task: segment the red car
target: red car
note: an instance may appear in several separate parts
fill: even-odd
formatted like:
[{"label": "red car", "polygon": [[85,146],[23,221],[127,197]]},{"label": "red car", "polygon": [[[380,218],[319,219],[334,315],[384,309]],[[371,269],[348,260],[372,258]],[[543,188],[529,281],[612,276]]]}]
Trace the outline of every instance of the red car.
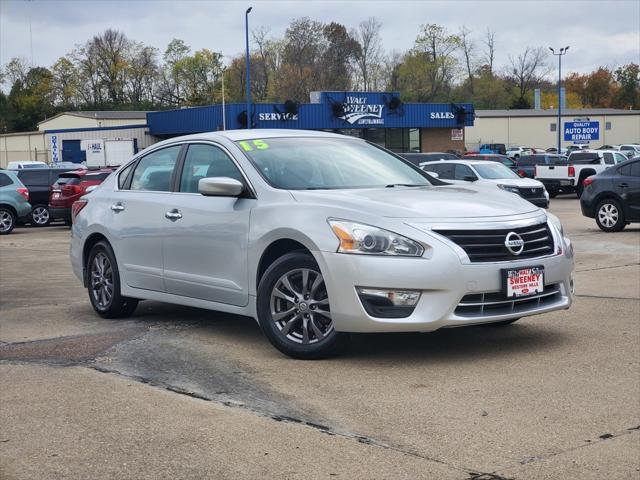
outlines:
[{"label": "red car", "polygon": [[63,219],[67,225],[71,225],[72,220],[71,213],[71,208],[73,203],[86,193],[86,189],[90,186],[101,184],[115,169],[105,168],[99,169],[79,169],[61,174],[58,179],[53,185],[49,200],[49,210],[52,218],[57,219]]}]

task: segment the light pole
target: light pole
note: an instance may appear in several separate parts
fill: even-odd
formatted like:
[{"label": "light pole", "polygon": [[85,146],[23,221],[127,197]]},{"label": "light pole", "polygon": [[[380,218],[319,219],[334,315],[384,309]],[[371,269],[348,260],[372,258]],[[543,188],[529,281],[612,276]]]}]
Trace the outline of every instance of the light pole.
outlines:
[{"label": "light pole", "polygon": [[569,46],[561,48],[557,54],[554,49],[555,48],[549,47],[553,55],[558,57],[559,64],[558,75],[558,109],[557,132],[557,154],[560,155],[561,153],[561,133],[562,129],[561,122],[561,63],[561,57],[567,53]]},{"label": "light pole", "polygon": [[250,76],[250,64],[249,41],[248,14],[252,11],[252,7],[249,7],[245,13],[245,22],[246,56],[246,99],[247,121],[247,128],[250,129],[251,127],[251,99]]}]

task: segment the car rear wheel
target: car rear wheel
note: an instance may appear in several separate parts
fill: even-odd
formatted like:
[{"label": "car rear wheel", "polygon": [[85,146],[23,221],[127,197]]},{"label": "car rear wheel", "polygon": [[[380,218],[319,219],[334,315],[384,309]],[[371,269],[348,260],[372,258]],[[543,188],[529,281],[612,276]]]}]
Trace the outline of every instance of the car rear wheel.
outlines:
[{"label": "car rear wheel", "polygon": [[4,207],[0,207],[0,235],[5,235],[11,233],[15,226],[16,220],[15,214],[10,210]]},{"label": "car rear wheel", "polygon": [[107,242],[99,242],[92,248],[87,261],[87,281],[89,297],[94,310],[101,316],[105,318],[121,318],[130,316],[136,309],[139,300],[122,296],[120,292],[120,280],[118,267],[113,251]]},{"label": "car rear wheel", "polygon": [[624,217],[624,212],[619,202],[613,199],[605,199],[598,204],[596,211],[596,223],[600,229],[606,232],[615,232],[623,230],[626,224],[626,221]]},{"label": "car rear wheel", "polygon": [[294,252],[282,256],[269,267],[262,278],[258,289],[257,308],[259,322],[264,333],[271,343],[284,354],[297,359],[318,359],[337,354],[348,345],[349,335],[335,331],[333,323],[328,295],[323,277],[317,264],[311,254],[300,252]]},{"label": "car rear wheel", "polygon": [[50,213],[48,207],[44,205],[37,205],[33,207],[31,214],[31,224],[37,227],[41,227],[49,225],[51,221]]}]

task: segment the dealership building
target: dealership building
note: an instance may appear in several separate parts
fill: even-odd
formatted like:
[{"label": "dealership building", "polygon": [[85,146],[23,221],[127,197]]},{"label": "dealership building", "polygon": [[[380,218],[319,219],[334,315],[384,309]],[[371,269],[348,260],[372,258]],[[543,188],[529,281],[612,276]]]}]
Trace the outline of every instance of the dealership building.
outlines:
[{"label": "dealership building", "polygon": [[[245,129],[249,120],[253,128],[305,129],[335,132],[366,139],[397,152],[413,152],[477,150],[483,143],[503,143],[507,146],[527,146],[545,148],[555,146],[557,141],[557,110],[475,110],[471,103],[405,103],[397,92],[311,92],[309,103],[261,103],[252,105],[249,119],[245,103],[237,103],[152,112],[136,111],[99,111],[65,112],[40,122],[36,131],[0,135],[0,167],[5,167],[8,161],[38,160],[53,163],[54,159],[81,163],[86,157],[83,140],[130,140],[135,152],[160,140],[182,135],[230,129]],[[577,143],[570,132],[589,131],[589,145],[596,148],[602,145],[640,142],[640,110],[570,109],[562,111],[562,145]]]}]

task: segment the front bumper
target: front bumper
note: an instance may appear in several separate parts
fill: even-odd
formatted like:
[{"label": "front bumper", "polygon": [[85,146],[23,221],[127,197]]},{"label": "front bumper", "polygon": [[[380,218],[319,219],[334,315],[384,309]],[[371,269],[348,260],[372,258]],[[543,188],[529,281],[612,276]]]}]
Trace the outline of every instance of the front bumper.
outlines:
[{"label": "front bumper", "polygon": [[[453,327],[493,322],[533,315],[569,308],[573,298],[573,254],[554,255],[549,257],[508,262],[463,264],[457,254],[445,245],[434,246],[432,258],[396,258],[353,255],[328,252],[314,252],[325,278],[331,304],[332,317],[336,331],[355,332],[426,332],[445,327]],[[555,288],[558,293],[539,301],[522,302],[511,309],[488,309],[484,313],[464,307],[463,296],[486,294],[502,291],[501,269],[543,265],[545,270],[545,289]],[[391,289],[420,290],[421,296],[413,312],[405,318],[375,318],[367,314],[356,291],[356,287]]]}]

